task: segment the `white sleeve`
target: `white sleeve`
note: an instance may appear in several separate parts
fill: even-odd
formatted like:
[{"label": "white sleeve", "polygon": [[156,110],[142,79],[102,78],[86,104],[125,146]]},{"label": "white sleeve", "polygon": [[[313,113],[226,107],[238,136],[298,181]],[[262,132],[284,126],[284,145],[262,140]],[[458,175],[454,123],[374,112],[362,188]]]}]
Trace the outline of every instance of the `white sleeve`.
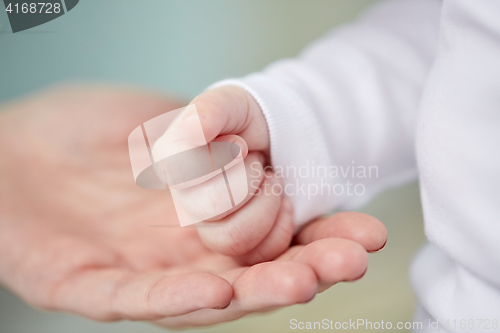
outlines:
[{"label": "white sleeve", "polygon": [[500,332],[500,51],[500,1],[482,0],[444,0],[438,53],[423,94],[417,129],[416,142],[423,212],[427,237],[432,245],[426,246],[419,254],[412,267],[412,281],[420,303],[419,321],[436,322],[436,326],[429,328],[426,324],[421,332]]},{"label": "white sleeve", "polygon": [[415,177],[414,137],[418,105],[424,83],[434,59],[437,48],[441,2],[437,0],[399,0],[380,3],[354,23],[336,30],[311,45],[297,58],[278,61],[261,72],[236,80],[224,80],[212,86],[237,85],[251,93],[262,108],[269,127],[271,144],[271,162],[279,176],[284,176],[284,190],[294,203],[296,224],[300,225],[315,217],[336,208],[347,209],[364,204],[382,189]]}]

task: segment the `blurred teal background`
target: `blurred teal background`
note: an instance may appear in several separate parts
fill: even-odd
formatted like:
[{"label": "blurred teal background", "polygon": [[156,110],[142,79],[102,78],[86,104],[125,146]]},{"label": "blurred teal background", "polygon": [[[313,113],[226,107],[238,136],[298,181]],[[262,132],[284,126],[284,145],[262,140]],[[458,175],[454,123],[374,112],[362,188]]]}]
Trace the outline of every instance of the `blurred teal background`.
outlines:
[{"label": "blurred teal background", "polygon": [[210,84],[223,78],[238,76],[260,69],[273,60],[296,55],[306,44],[320,36],[331,27],[350,20],[371,1],[364,0],[323,0],[303,1],[297,0],[263,1],[222,0],[214,1],[192,0],[183,1],[155,0],[81,0],[75,9],[57,19],[23,32],[11,34],[6,12],[2,10],[0,16],[0,76],[1,80],[0,101],[12,98],[63,80],[101,80],[122,82],[164,90],[190,99]]},{"label": "blurred teal background", "polygon": [[[274,60],[295,55],[305,46],[332,28],[355,18],[357,14],[373,2],[368,0],[262,0],[254,1],[232,0],[187,0],[183,1],[157,0],[81,0],[75,9],[60,18],[24,32],[11,34],[5,11],[0,11],[0,103],[51,85],[71,80],[86,81],[103,81],[145,87],[189,100],[213,82],[228,77],[235,77],[259,70]],[[389,232],[389,243],[384,251],[370,256],[370,268],[365,278],[358,282],[341,284],[320,295],[311,304],[296,306],[264,315],[254,315],[235,322],[201,330],[209,332],[289,332],[289,322],[293,317],[300,321],[319,321],[326,318],[336,321],[347,321],[362,318],[373,321],[411,321],[415,301],[408,282],[407,271],[411,257],[423,240],[422,219],[416,183],[383,194],[362,211],[380,218],[387,225]],[[149,324],[127,322],[104,324],[65,314],[48,314],[32,309],[7,291],[0,289],[0,332],[10,333],[109,332],[162,332]]]}]

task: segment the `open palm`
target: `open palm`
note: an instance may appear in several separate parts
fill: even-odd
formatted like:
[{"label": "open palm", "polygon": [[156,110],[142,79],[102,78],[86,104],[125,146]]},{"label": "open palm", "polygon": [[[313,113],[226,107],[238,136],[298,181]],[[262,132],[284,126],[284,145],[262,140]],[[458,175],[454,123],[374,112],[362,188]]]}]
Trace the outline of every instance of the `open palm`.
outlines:
[{"label": "open palm", "polygon": [[310,223],[295,238],[295,244],[275,260],[244,267],[238,259],[211,252],[201,242],[195,228],[180,228],[168,190],[144,190],[134,184],[128,155],[127,138],[132,129],[150,118],[182,106],[164,97],[138,91],[100,86],[71,86],[51,90],[4,106],[0,121],[0,268],[0,281],[33,305],[51,310],[72,312],[98,320],[149,320],[168,327],[200,326],[236,319],[246,314],[309,301],[318,292],[340,281],[350,281],[361,277],[367,268],[367,251],[378,250],[386,241],[386,229],[377,219],[358,213],[344,213]]}]

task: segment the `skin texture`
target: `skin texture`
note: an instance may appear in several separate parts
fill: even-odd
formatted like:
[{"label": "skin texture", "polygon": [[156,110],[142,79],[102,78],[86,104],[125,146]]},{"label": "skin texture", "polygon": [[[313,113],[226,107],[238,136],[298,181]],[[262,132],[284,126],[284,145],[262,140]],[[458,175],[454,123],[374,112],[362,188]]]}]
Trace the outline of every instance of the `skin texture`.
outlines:
[{"label": "skin texture", "polygon": [[[386,229],[376,218],[356,213],[345,213],[311,223],[298,233],[292,247],[292,207],[282,198],[254,197],[240,210],[223,218],[223,223],[242,225],[241,231],[247,227],[245,215],[258,222],[269,206],[276,211],[267,232],[256,233],[263,240],[246,245],[245,250],[233,249],[235,257],[218,253],[231,248],[231,242],[217,252],[206,246],[198,234],[198,230],[217,230],[216,226],[180,228],[168,190],[144,190],[134,184],[128,155],[127,138],[132,129],[148,119],[181,106],[178,102],[165,97],[130,89],[103,86],[65,85],[1,106],[0,125],[0,282],[32,305],[48,310],[71,312],[96,320],[109,321],[124,319],[150,321],[166,327],[184,327],[209,325],[236,319],[247,314],[310,301],[316,293],[342,281],[352,281],[361,277],[367,269],[367,252],[381,248],[386,240]],[[237,133],[247,141],[249,149],[266,156],[265,142],[244,137],[249,127]],[[266,204],[270,199],[280,203],[278,207]],[[272,176],[265,181],[274,181]]]}]

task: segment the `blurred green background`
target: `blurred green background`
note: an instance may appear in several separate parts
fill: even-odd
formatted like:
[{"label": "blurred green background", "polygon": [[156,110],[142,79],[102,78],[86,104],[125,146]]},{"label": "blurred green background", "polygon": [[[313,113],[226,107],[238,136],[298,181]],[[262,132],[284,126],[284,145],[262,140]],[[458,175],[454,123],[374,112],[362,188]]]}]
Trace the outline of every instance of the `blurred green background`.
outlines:
[{"label": "blurred green background", "polygon": [[[149,88],[189,100],[216,80],[239,76],[261,69],[274,60],[294,56],[309,43],[336,26],[350,21],[375,1],[363,0],[260,0],[256,1],[230,0],[187,0],[183,1],[157,0],[81,0],[75,9],[60,18],[24,32],[12,34],[3,7],[0,13],[0,103],[50,85],[72,80],[113,82]],[[389,242],[384,251],[370,256],[370,268],[364,279],[355,283],[343,283],[320,295],[309,304],[296,306],[263,315],[255,315],[230,323],[197,330],[207,332],[290,332],[290,319],[301,321],[320,321],[325,318],[337,321],[363,319],[373,321],[411,322],[415,301],[408,280],[408,266],[413,253],[423,241],[422,220],[417,183],[387,191],[362,210],[379,218],[386,224],[389,231]],[[5,290],[0,289],[0,332],[12,333],[107,332],[162,332],[163,330],[144,323],[97,323],[71,315],[42,313],[31,308]]]}]

